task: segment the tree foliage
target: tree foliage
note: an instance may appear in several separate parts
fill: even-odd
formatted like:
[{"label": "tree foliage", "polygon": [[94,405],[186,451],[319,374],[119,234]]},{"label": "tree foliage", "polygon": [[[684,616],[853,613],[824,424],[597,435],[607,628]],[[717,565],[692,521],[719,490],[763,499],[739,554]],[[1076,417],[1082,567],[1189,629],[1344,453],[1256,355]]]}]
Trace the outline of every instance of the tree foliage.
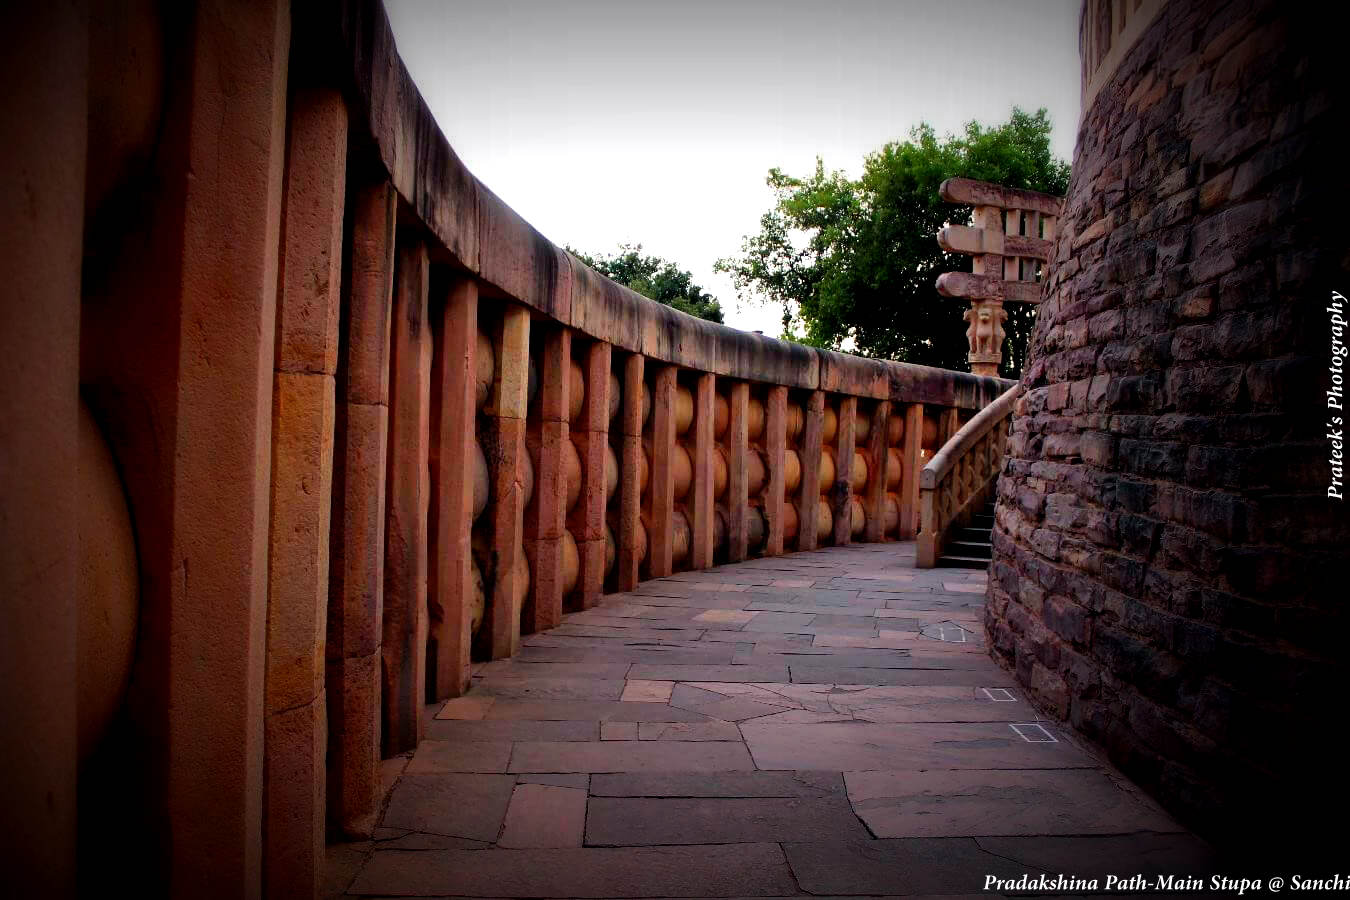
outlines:
[{"label": "tree foliage", "polygon": [[[783,304],[784,337],[821,347],[837,348],[851,339],[855,353],[962,370],[966,367],[965,302],[938,296],[935,287],[936,276],[945,271],[970,271],[971,257],[941,252],[935,236],[944,223],[969,224],[972,209],[943,202],[937,193],[942,180],[958,176],[1057,194],[1067,191],[1069,165],[1052,157],[1049,144],[1051,125],[1044,108],[1031,115],[1015,107],[1009,121],[992,129],[970,121],[962,134],[939,138],[927,123],[918,125],[907,140],[889,143],[865,159],[862,176],[856,181],[837,171],[827,172],[820,157],[812,174],[795,178],[774,167],[766,178],[776,197],[774,206],[760,218],[760,233],[745,237],[740,257],[719,260],[717,269],[730,273],[741,297]],[[1003,373],[1015,378],[1020,372],[1034,313],[1026,304],[1009,304]]]},{"label": "tree foliage", "polygon": [[723,313],[719,301],[694,282],[692,274],[659,257],[642,255],[642,244],[620,244],[618,253],[608,256],[590,255],[567,248],[574,256],[600,273],[644,296],[694,316],[718,323],[723,323]]}]

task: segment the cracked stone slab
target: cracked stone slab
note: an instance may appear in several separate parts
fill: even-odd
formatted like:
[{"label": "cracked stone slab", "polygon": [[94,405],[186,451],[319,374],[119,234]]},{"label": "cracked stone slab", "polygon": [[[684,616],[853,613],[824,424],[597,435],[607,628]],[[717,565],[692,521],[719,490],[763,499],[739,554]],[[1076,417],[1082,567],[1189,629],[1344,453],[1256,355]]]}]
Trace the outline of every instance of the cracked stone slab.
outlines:
[{"label": "cracked stone slab", "polygon": [[540,721],[492,719],[472,721],[428,721],[426,741],[475,742],[511,742],[520,740],[579,741],[592,741],[598,739],[597,721]]},{"label": "cracked stone slab", "polygon": [[489,720],[504,719],[551,721],[578,721],[593,720],[603,722],[679,721],[690,722],[707,721],[708,717],[698,713],[671,708],[662,703],[641,702],[565,700],[555,701],[531,699],[525,700],[505,699],[493,706],[488,715]]},{"label": "cracked stone slab", "polygon": [[842,667],[823,665],[790,665],[791,680],[796,683],[822,683],[878,685],[948,685],[971,686],[991,685],[1013,687],[1009,676],[989,661],[987,665],[975,669]]},{"label": "cracked stone slab", "polygon": [[588,846],[625,846],[772,841],[814,841],[868,838],[867,833],[843,798],[616,798],[592,797],[586,819],[586,842]]},{"label": "cracked stone slab", "polygon": [[[618,678],[553,677],[510,678],[488,677],[476,688],[500,699],[545,700],[618,700],[622,693],[624,684],[621,672]],[[489,710],[489,717],[494,714],[498,704],[494,704],[493,709]]]},{"label": "cracked stone slab", "polygon": [[1195,836],[1185,833],[1163,834],[1141,833],[1103,836],[980,837],[977,844],[988,852],[1015,861],[1024,868],[1028,866],[1085,877],[1103,878],[1106,874],[1141,873],[1150,876],[1168,874],[1206,876],[1222,869],[1222,860],[1212,848]]},{"label": "cracked stone slab", "polygon": [[400,778],[391,795],[381,823],[386,827],[490,842],[496,839],[517,780],[510,775],[437,774],[409,775]]},{"label": "cracked stone slab", "polygon": [[969,894],[982,891],[987,874],[1002,878],[1016,878],[1028,871],[1026,866],[984,851],[970,838],[947,839],[889,839],[866,841],[784,843],[783,847],[795,876],[803,890],[812,894],[919,895]]},{"label": "cracked stone slab", "polygon": [[670,703],[671,707],[694,711],[713,718],[728,721],[739,721],[779,712],[783,708],[783,704],[770,704],[745,697],[730,696],[685,684],[676,684]]},{"label": "cracked stone slab", "polygon": [[675,683],[671,681],[656,681],[632,679],[627,681],[620,699],[626,702],[647,702],[666,703],[670,700]]},{"label": "cracked stone slab", "polygon": [[774,843],[743,843],[726,845],[638,848],[498,849],[461,851],[375,851],[350,888],[351,893],[414,896],[514,897],[523,898],[582,897],[591,898],[792,896],[798,892],[781,848]]},{"label": "cracked stone slab", "polygon": [[637,736],[638,740],[689,741],[703,742],[708,741],[741,741],[740,731],[734,723],[729,721],[711,721],[702,723],[672,723],[658,722],[637,724]]},{"label": "cracked stone slab", "polygon": [[935,723],[877,724],[858,722],[799,725],[763,724],[751,721],[739,726],[757,765],[760,769],[891,770],[978,768],[1095,768],[1099,764],[1069,742],[1027,743],[1004,723],[939,724]]},{"label": "cracked stone slab", "polygon": [[455,772],[470,773],[505,773],[512,746],[510,742],[455,742],[443,740],[422,740],[405,770],[406,775]]},{"label": "cracked stone slab", "polygon": [[538,784],[521,784],[516,787],[509,805],[498,846],[509,848],[553,848],[580,847],[583,843],[583,833],[587,820],[587,791],[573,788]]},{"label": "cracked stone slab", "polygon": [[841,773],[817,771],[787,772],[758,771],[745,773],[720,773],[698,774],[679,773],[659,774],[599,774],[591,777],[591,795],[597,797],[727,797],[733,798],[770,797],[784,798],[841,795],[845,792]]},{"label": "cracked stone slab", "polygon": [[755,765],[743,744],[727,742],[683,742],[619,740],[590,743],[568,742],[517,742],[510,764],[510,771],[519,773],[544,772],[603,773],[642,771],[675,771],[696,772],[753,770]]},{"label": "cracked stone slab", "polygon": [[789,682],[787,666],[741,665],[714,666],[708,665],[655,665],[635,664],[628,675],[633,679],[654,680],[721,682]]},{"label": "cracked stone slab", "polygon": [[1101,769],[989,771],[973,770],[910,772],[848,772],[844,775],[853,808],[878,838],[1025,835],[1117,834],[1136,831],[1173,832],[1183,830],[1159,809],[1133,791],[1124,790]]}]

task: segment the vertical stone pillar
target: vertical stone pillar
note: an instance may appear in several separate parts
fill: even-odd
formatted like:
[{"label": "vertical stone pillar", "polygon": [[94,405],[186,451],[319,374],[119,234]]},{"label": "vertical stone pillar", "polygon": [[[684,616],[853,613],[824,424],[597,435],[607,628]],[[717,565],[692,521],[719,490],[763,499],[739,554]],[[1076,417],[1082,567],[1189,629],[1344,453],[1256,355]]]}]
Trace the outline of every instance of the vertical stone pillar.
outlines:
[{"label": "vertical stone pillar", "polygon": [[385,581],[383,636],[384,754],[389,756],[415,748],[423,735],[422,713],[426,692],[425,651],[428,629],[427,610],[430,408],[432,345],[428,301],[428,257],[425,245],[415,240],[398,248],[392,322]]},{"label": "vertical stone pillar", "polygon": [[581,418],[573,427],[573,435],[581,460],[583,476],[582,496],[572,514],[569,527],[577,541],[580,567],[578,582],[579,607],[585,609],[595,606],[603,592],[605,557],[604,519],[607,499],[605,468],[606,453],[609,446],[611,345],[602,341],[595,341],[587,348],[583,366],[586,388]]},{"label": "vertical stone pillar", "polygon": [[649,485],[651,493],[648,519],[650,523],[648,558],[651,577],[663,577],[671,574],[673,551],[674,484],[672,459],[676,438],[675,401],[677,366],[665,365],[656,372],[653,385],[651,418],[652,458]]},{"label": "vertical stone pillar", "polygon": [[478,286],[471,278],[455,277],[445,297],[438,330],[435,372],[437,388],[433,414],[434,451],[432,455],[433,506],[428,608],[431,613],[435,668],[433,694],[438,700],[460,695],[469,686],[471,670],[473,567],[470,545],[473,515],[476,405]]},{"label": "vertical stone pillar", "polygon": [[[0,830],[5,836],[5,889],[14,896],[75,897],[77,742],[77,495],[81,269],[84,218],[89,46],[85,4],[36,4],[11,7],[4,17],[12,27],[0,68],[7,89],[0,103],[0,129],[6,136],[0,155],[6,175],[0,182],[0,264],[6,276],[6,297],[0,305],[0,490],[4,498],[0,522],[0,711],[7,743],[0,772]],[[228,851],[238,850],[239,833]]]},{"label": "vertical stone pillar", "polygon": [[744,382],[736,382],[730,387],[727,438],[729,454],[728,491],[728,561],[739,562],[746,558],[748,550],[748,537],[746,527],[746,520],[748,512],[748,415],[749,385]]},{"label": "vertical stone pillar", "polygon": [[336,831],[351,838],[370,837],[380,799],[379,763],[381,726],[380,651],[382,641],[389,337],[393,285],[395,194],[389,183],[354,188],[350,217],[350,283],[344,287],[348,308],[341,350],[346,364],[340,370],[333,486],[334,508],[331,524],[327,649],[328,755],[328,818]]},{"label": "vertical stone pillar", "polygon": [[[480,639],[493,660],[514,655],[519,646],[521,609],[517,602],[527,588],[523,554],[524,501],[522,475],[528,395],[530,316],[528,308],[511,304],[504,308],[494,340],[498,362],[488,408],[489,433],[484,447],[492,480],[491,535],[492,583]],[[534,482],[536,493],[541,486],[537,471]]]},{"label": "vertical stone pillar", "polygon": [[869,433],[867,454],[870,467],[864,503],[867,520],[865,528],[865,539],[869,542],[881,542],[884,538],[884,508],[886,493],[886,476],[888,452],[888,434],[891,403],[886,399],[877,403],[873,411]]},{"label": "vertical stone pillar", "polygon": [[539,431],[530,431],[526,438],[537,450],[533,501],[525,510],[524,536],[525,550],[531,566],[531,590],[526,599],[521,621],[521,632],[531,633],[555,627],[560,623],[562,604],[562,549],[567,509],[568,485],[563,453],[568,453],[571,369],[571,332],[557,325],[543,335],[542,358],[539,368]]},{"label": "vertical stone pillar", "polygon": [[768,389],[764,438],[767,458],[766,463],[768,476],[764,499],[764,509],[767,522],[767,533],[764,556],[782,555],[784,548],[784,536],[783,509],[785,498],[784,470],[786,451],[786,421],[787,387],[774,386]]},{"label": "vertical stone pillar", "polygon": [[618,547],[616,586],[621,591],[632,591],[639,583],[639,569],[644,548],[639,542],[640,519],[642,506],[641,469],[643,462],[642,436],[643,428],[644,357],[640,354],[631,354],[626,358],[623,371],[622,406],[620,414],[621,430],[618,532],[616,536]]},{"label": "vertical stone pillar", "polygon": [[347,140],[347,113],[341,95],[334,91],[298,91],[293,97],[288,145],[281,291],[278,302],[274,388],[265,739],[265,892],[270,896],[314,896],[319,891],[324,855],[327,726],[324,690],[333,452]]},{"label": "vertical stone pillar", "polygon": [[906,406],[904,413],[905,419],[903,441],[899,512],[900,516],[899,535],[902,540],[912,539],[917,535],[919,506],[919,473],[922,467],[921,457],[924,411],[922,403],[911,403]]},{"label": "vertical stone pillar", "polygon": [[816,390],[810,393],[805,410],[805,420],[800,453],[801,479],[798,507],[800,523],[797,545],[797,551],[814,550],[818,542],[816,519],[820,496],[819,477],[824,421],[824,392]]},{"label": "vertical stone pillar", "polygon": [[331,525],[327,638],[328,766],[329,819],[335,831],[353,839],[371,836],[380,801],[381,659],[384,576],[385,499],[387,471],[389,344],[394,262],[395,193],[388,181],[354,188],[351,203],[349,284],[344,286],[348,312],[341,347],[345,365],[340,368]]},{"label": "vertical stone pillar", "polygon": [[956,434],[960,427],[959,409],[955,407],[946,407],[940,412],[938,420],[938,432],[937,448],[941,449]]},{"label": "vertical stone pillar", "polygon": [[836,452],[836,478],[830,498],[833,515],[835,546],[843,546],[851,543],[852,529],[852,487],[851,480],[854,457],[855,441],[854,437],[857,409],[857,397],[849,396],[841,400],[838,417]]},{"label": "vertical stone pillar", "polygon": [[713,426],[715,375],[706,373],[698,376],[694,395],[693,476],[690,501],[691,529],[690,568],[697,570],[711,567],[713,554],[714,496],[713,456],[714,452]]},{"label": "vertical stone pillar", "polygon": [[181,237],[179,258],[165,260],[171,284],[151,279],[149,290],[168,290],[163,313],[179,324],[173,407],[164,440],[173,443],[171,470],[162,477],[172,500],[169,570],[154,573],[169,580],[167,616],[155,630],[166,636],[167,666],[160,674],[172,695],[164,710],[166,826],[173,842],[167,894],[209,897],[256,897],[262,889],[263,780],[272,404],[285,135],[286,74],[290,36],[289,5],[265,2],[242,8],[210,0],[198,5],[181,45],[192,49],[172,98],[171,134],[165,153],[182,153],[180,178],[171,191],[181,191],[180,219],[171,226]]}]

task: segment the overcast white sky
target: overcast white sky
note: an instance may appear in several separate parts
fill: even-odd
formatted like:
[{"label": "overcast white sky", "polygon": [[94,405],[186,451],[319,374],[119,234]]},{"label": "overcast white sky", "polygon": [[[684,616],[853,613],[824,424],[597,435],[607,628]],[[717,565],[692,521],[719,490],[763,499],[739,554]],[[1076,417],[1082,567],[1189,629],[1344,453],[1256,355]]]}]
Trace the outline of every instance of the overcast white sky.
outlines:
[{"label": "overcast white sky", "polygon": [[673,260],[722,301],[728,324],[779,334],[781,311],[777,305],[739,304],[729,279],[712,271],[715,259],[735,254],[773,200],[764,176],[775,165],[792,174],[808,174],[819,154],[828,168],[859,174],[864,156],[926,120],[940,132],[958,131],[970,118],[991,124],[1005,121],[1014,105],[1047,108],[1054,124],[1053,148],[1069,160],[1079,115],[1078,0],[534,0],[385,0],[400,52],[449,141],[474,174],[556,244],[607,254],[623,242],[643,243],[645,251]]}]

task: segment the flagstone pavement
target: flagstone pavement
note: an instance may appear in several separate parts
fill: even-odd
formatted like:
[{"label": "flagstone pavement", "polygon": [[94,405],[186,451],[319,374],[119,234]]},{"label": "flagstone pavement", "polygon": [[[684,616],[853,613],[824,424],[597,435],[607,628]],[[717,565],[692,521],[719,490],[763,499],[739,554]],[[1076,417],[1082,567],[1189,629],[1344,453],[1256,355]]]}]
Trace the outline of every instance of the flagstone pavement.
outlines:
[{"label": "flagstone pavement", "polygon": [[855,545],[752,561],[645,582],[635,592],[605,596],[602,606],[565,616],[560,628],[527,637],[517,658],[477,665],[470,693],[439,706],[416,753],[386,762],[388,801],[373,841],[330,846],[326,889],[330,896],[585,898],[984,895],[985,878],[1208,873],[1217,871],[1213,853],[1059,724],[1037,714],[1013,679],[986,656],[982,625],[985,573],[951,569],[916,570],[913,542]]}]

